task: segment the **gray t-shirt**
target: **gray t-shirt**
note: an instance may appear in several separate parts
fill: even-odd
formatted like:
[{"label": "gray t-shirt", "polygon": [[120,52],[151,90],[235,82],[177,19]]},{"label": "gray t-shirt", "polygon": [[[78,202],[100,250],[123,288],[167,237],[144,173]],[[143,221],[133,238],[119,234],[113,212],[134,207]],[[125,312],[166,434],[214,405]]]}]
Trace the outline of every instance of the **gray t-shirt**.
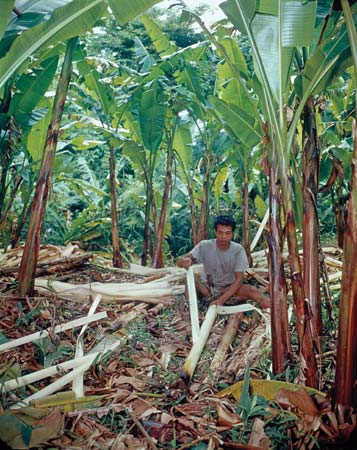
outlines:
[{"label": "gray t-shirt", "polygon": [[216,244],[216,239],[209,240],[202,240],[189,252],[198,262],[203,264],[202,281],[208,285],[208,277],[210,274],[213,283],[213,287],[216,292],[220,292],[233,283],[235,279],[235,272],[245,272],[249,266],[247,256],[244,247],[237,243],[231,241],[228,250],[220,250]]}]

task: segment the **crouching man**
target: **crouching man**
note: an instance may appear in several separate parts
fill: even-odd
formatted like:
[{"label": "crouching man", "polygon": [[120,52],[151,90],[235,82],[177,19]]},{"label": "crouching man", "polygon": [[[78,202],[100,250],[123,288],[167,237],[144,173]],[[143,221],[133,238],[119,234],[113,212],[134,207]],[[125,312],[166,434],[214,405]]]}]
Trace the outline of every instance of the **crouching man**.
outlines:
[{"label": "crouching man", "polygon": [[196,282],[196,289],[199,297],[204,300],[212,304],[223,305],[232,297],[238,300],[251,300],[256,302],[261,308],[265,309],[270,307],[270,300],[254,286],[243,283],[243,277],[244,273],[248,268],[248,261],[246,253],[243,246],[238,243],[232,241],[236,225],[233,217],[226,215],[218,215],[214,222],[214,226],[216,238],[199,242],[190,252],[182,256],[177,259],[177,266],[187,269],[193,264],[198,263],[203,264],[203,270],[201,280]]}]

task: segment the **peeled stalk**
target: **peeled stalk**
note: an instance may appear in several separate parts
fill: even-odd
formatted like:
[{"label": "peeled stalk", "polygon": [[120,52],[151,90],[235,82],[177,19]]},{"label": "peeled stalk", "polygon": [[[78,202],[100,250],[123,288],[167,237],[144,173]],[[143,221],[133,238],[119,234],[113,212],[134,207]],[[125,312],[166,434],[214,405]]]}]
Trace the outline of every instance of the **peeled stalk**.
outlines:
[{"label": "peeled stalk", "polygon": [[61,332],[67,330],[80,326],[84,324],[94,322],[102,319],[107,317],[107,312],[103,311],[95,314],[89,317],[83,317],[69,322],[64,324],[58,325],[53,329],[50,328],[10,341],[0,345],[0,353],[6,350],[11,349],[42,338],[48,336],[50,331],[56,334]]},{"label": "peeled stalk", "polygon": [[217,378],[224,368],[224,364],[228,351],[234,340],[237,334],[240,322],[241,322],[242,314],[238,313],[231,316],[225,328],[225,330],[210,366],[211,372],[214,378]]},{"label": "peeled stalk", "polygon": [[200,330],[200,334],[197,340],[194,342],[190,352],[185,362],[183,367],[183,371],[180,377],[187,385],[191,379],[195,370],[200,357],[208,339],[211,330],[216,318],[217,314],[217,305],[211,305],[208,309]]},{"label": "peeled stalk", "polygon": [[190,319],[191,321],[192,340],[194,344],[200,337],[199,313],[198,311],[197,296],[195,284],[194,274],[192,266],[187,270],[187,286],[189,298]]},{"label": "peeled stalk", "polygon": [[[79,375],[85,372],[92,364],[96,358],[95,354],[91,354],[92,358],[85,362],[68,373],[59,379],[47,386],[41,390],[28,397],[12,407],[11,409],[15,409],[20,408],[29,404],[33,400],[45,397],[52,394],[56,392],[66,385],[70,383]],[[112,351],[120,345],[120,340],[108,348],[108,351]]]},{"label": "peeled stalk", "polygon": [[1,388],[3,392],[9,391],[34,383],[43,379],[49,377],[60,374],[62,371],[66,371],[78,366],[89,361],[93,361],[93,358],[98,359],[103,352],[94,352],[86,355],[80,358],[76,358],[57,364],[53,366],[42,369],[35,372],[6,381],[2,384]]},{"label": "peeled stalk", "polygon": [[[83,336],[89,324],[84,324],[78,336],[76,346],[75,359],[78,359],[84,356],[84,347]],[[83,374],[84,373],[80,373],[73,381],[72,388],[77,398],[84,397]],[[92,304],[90,308],[88,313],[88,317],[93,316],[99,304],[102,299],[102,295],[97,295]]]}]

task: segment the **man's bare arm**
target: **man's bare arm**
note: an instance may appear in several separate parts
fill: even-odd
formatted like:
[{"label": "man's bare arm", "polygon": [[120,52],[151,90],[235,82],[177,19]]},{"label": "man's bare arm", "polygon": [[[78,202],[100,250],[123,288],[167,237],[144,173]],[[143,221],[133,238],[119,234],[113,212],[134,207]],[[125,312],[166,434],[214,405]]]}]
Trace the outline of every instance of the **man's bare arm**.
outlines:
[{"label": "man's bare arm", "polygon": [[196,263],[197,261],[190,253],[186,253],[188,254],[181,256],[178,258],[176,263],[178,267],[184,267],[182,268],[188,269],[191,265]]}]

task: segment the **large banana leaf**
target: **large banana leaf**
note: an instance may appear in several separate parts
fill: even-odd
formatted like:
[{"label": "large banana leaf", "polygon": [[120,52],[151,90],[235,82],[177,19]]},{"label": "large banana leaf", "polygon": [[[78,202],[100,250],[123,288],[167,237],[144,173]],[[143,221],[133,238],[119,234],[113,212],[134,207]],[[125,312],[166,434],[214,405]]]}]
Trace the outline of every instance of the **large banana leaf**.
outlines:
[{"label": "large banana leaf", "polygon": [[[229,103],[233,103],[242,108],[244,104],[245,108],[250,105],[250,102],[247,98],[246,92],[243,90],[240,84],[227,61],[224,61],[217,65],[217,75],[216,90],[219,97]],[[225,48],[226,52],[229,56],[230,61],[236,66],[243,77],[248,78],[248,72],[245,60],[243,55],[236,40],[226,36],[220,43]]]},{"label": "large banana leaf", "polygon": [[229,0],[220,5],[233,24],[242,32],[248,34],[253,44],[253,52],[255,59],[257,75],[268,83],[275,100],[281,105],[287,99],[283,96],[288,95],[287,88],[290,70],[295,47],[311,45],[313,38],[313,34],[316,15],[317,1],[311,1],[306,2],[286,0],[268,0],[256,2],[257,6],[250,0]]},{"label": "large banana leaf", "polygon": [[33,162],[40,162],[41,160],[46,140],[48,128],[51,116],[51,103],[48,98],[44,98],[38,106],[42,108],[47,108],[48,113],[31,128],[27,137],[26,144],[27,150],[29,153]]},{"label": "large banana leaf", "polygon": [[213,106],[214,111],[221,117],[224,123],[246,147],[251,148],[258,144],[263,137],[263,133],[259,123],[257,122],[255,117],[249,114],[243,109],[235,105],[223,101],[213,96],[209,96],[209,101]]},{"label": "large banana leaf", "polygon": [[120,25],[123,25],[128,22],[132,20],[140,14],[161,1],[161,0],[108,0],[109,5],[115,16]]},{"label": "large banana leaf", "polygon": [[161,30],[159,26],[149,17],[145,15],[141,17],[142,22],[150,37],[152,41],[155,48],[162,58],[163,57],[172,54],[177,51],[176,45],[171,42],[168,38]]},{"label": "large banana leaf", "polygon": [[[85,52],[81,49],[81,57],[77,64],[78,69],[80,73],[84,78],[85,86],[93,93],[95,97],[100,103],[103,112],[106,118],[106,123],[109,124],[110,122],[110,87],[103,84],[100,80],[99,74],[93,64],[93,66],[88,63]],[[112,91],[112,97],[114,97],[114,93]]]},{"label": "large banana leaf", "polygon": [[163,135],[165,116],[168,108],[167,101],[167,96],[161,87],[157,80],[155,80],[146,87],[142,94],[139,112],[139,119],[141,134],[145,148],[154,153],[159,147],[161,143]]},{"label": "large banana leaf", "polygon": [[[314,52],[309,57],[305,65],[303,73],[298,76],[295,81],[295,88],[300,98],[306,93],[314,92],[312,93],[320,92],[336,78],[342,74],[345,70],[353,64],[350,46],[346,26],[344,22],[340,22],[338,26],[338,30],[335,30],[335,39],[327,39],[327,42],[316,48]],[[357,29],[357,14],[354,14],[354,28]],[[354,5],[354,10],[357,11],[357,5]]]},{"label": "large banana leaf", "polygon": [[16,0],[3,0],[1,3],[0,25],[0,40],[1,40],[4,34],[11,15],[12,9],[14,5],[15,1]]},{"label": "large banana leaf", "polygon": [[[106,1],[100,0],[76,0],[56,9],[55,9],[48,21],[39,24],[21,33],[14,41],[11,47],[4,57],[0,59],[0,87],[27,61],[30,56],[44,46],[48,46],[81,34],[89,30],[107,11]],[[143,12],[151,6],[158,2],[158,0],[132,0],[129,2],[122,0],[110,0],[109,4],[117,19],[121,24],[125,23]]]},{"label": "large banana leaf", "polygon": [[45,94],[51,83],[57,67],[58,61],[58,57],[53,57],[43,63],[40,68],[33,69],[32,73],[22,75],[16,84],[17,91],[12,100],[9,111],[9,114],[15,117],[17,123],[21,123],[23,118],[31,114],[33,110]]},{"label": "large banana leaf", "polygon": [[189,121],[181,121],[176,131],[174,136],[173,147],[175,151],[178,156],[184,170],[187,172],[191,169],[193,157],[192,152],[192,143],[191,125]]}]

